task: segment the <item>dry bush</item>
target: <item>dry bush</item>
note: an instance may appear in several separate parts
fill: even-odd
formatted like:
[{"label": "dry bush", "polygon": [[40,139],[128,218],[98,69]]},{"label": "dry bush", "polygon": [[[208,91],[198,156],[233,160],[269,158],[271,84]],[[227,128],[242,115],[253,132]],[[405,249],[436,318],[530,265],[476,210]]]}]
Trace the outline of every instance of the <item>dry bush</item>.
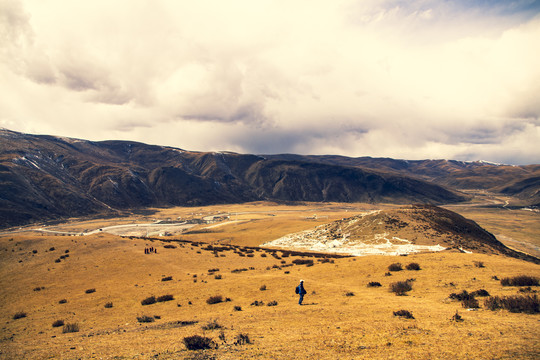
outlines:
[{"label": "dry bush", "polygon": [[355,295],[355,293],[353,292],[348,291],[350,292],[346,292],[344,295],[348,297],[356,296]]},{"label": "dry bush", "polygon": [[449,296],[450,299],[461,301],[470,299],[475,297],[471,294],[470,294],[465,290],[464,290],[460,293],[451,293]]},{"label": "dry bush", "polygon": [[462,305],[463,308],[467,308],[472,309],[479,308],[479,305],[478,300],[471,296],[470,298],[464,299],[461,301]]},{"label": "dry bush", "polygon": [[235,311],[242,311],[242,310],[241,306],[235,305],[233,309]]},{"label": "dry bush", "polygon": [[394,263],[390,265],[389,264],[388,269],[390,271],[399,271],[403,270],[402,265],[399,263]]},{"label": "dry bush", "polygon": [[64,321],[62,320],[57,320],[53,322],[52,327],[59,327],[64,326]]},{"label": "dry bush", "polygon": [[103,306],[106,308],[111,308],[113,307],[113,303],[112,302],[108,302]]},{"label": "dry bush", "polygon": [[215,295],[217,296],[212,296],[210,297],[206,300],[207,304],[214,304],[223,302],[223,297],[220,295]]},{"label": "dry bush", "polygon": [[141,301],[141,304],[144,305],[148,305],[156,303],[156,299],[155,296],[151,296]]},{"label": "dry bush", "polygon": [[251,344],[251,341],[247,333],[241,333],[236,336],[236,338],[234,344],[237,345]]},{"label": "dry bush", "polygon": [[60,301],[59,299],[59,304],[63,304],[67,303],[67,300],[65,299],[61,299]]},{"label": "dry bush", "polygon": [[174,249],[177,247],[171,244],[166,244],[168,245],[164,245],[164,248],[170,249]]},{"label": "dry bush", "polygon": [[420,265],[417,263],[416,263],[412,262],[414,263],[409,263],[406,267],[407,270],[421,270]]},{"label": "dry bush", "polygon": [[369,282],[367,285],[367,287],[381,287],[382,285],[378,282]]},{"label": "dry bush", "polygon": [[391,284],[390,287],[391,292],[393,292],[397,295],[400,296],[404,296],[407,292],[412,290],[412,286],[409,281],[399,281]]},{"label": "dry bush", "polygon": [[277,306],[278,304],[278,302],[274,300],[272,301],[268,303],[267,302],[267,306]]},{"label": "dry bush", "polygon": [[174,278],[171,276],[166,276],[168,277],[164,277],[160,280],[163,282],[168,281],[170,281]]},{"label": "dry bush", "polygon": [[194,335],[192,336],[184,337],[183,341],[185,346],[189,350],[201,350],[208,349],[217,348],[217,344],[211,339],[207,337],[203,337],[198,335]]},{"label": "dry bush", "polygon": [[313,266],[314,263],[313,260],[309,259],[296,259],[291,262],[297,265],[308,265]]},{"label": "dry bush", "polygon": [[260,288],[261,292],[262,291],[268,290],[267,289],[266,285],[262,285]]},{"label": "dry bush", "polygon": [[148,323],[153,322],[155,321],[154,317],[146,316],[148,315],[142,315],[144,316],[137,317],[138,322],[141,323]]},{"label": "dry bush", "polygon": [[202,326],[202,329],[205,330],[211,330],[220,329],[224,327],[216,321],[218,320],[213,319],[215,320],[213,320],[205,325]]},{"label": "dry bush", "polygon": [[162,302],[174,300],[174,299],[173,295],[167,294],[168,295],[163,295],[158,297],[156,300],[158,302]]},{"label": "dry bush", "polygon": [[222,279],[222,275],[220,274],[216,275],[213,277],[217,280],[218,280]]},{"label": "dry bush", "polygon": [[256,300],[249,305],[254,306],[262,306],[264,305],[263,301],[260,301]]},{"label": "dry bush", "polygon": [[414,317],[410,311],[406,310],[400,310],[393,312],[393,315],[399,317],[403,317],[409,319],[414,319]]},{"label": "dry bush", "polygon": [[84,292],[87,294],[93,293],[97,291],[96,290],[95,288],[90,288],[92,289],[88,289]]},{"label": "dry bush", "polygon": [[483,268],[485,267],[483,262],[479,261],[474,261],[474,266],[478,268]]},{"label": "dry bush", "polygon": [[79,325],[76,323],[68,323],[64,325],[62,332],[64,333],[68,333],[79,332]]},{"label": "dry bush", "polygon": [[489,292],[484,289],[480,289],[471,293],[472,296],[485,297],[490,296]]},{"label": "dry bush", "polygon": [[524,275],[519,275],[521,276],[517,276],[510,278],[504,278],[500,280],[502,286],[539,286],[539,279],[535,277]]},{"label": "dry bush", "polygon": [[517,295],[513,296],[505,296],[501,297],[497,296],[487,298],[484,302],[484,306],[490,310],[505,309],[511,312],[516,313],[522,313],[535,314],[540,312],[540,301],[536,295]]},{"label": "dry bush", "polygon": [[27,313],[23,311],[20,311],[18,312],[13,315],[13,319],[15,320],[19,319],[24,318],[27,316]]}]

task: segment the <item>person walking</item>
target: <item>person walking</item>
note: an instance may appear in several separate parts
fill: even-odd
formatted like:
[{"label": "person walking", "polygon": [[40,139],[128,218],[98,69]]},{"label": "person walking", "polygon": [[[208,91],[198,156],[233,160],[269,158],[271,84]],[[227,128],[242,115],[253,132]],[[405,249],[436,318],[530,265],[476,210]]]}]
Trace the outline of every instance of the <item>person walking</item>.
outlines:
[{"label": "person walking", "polygon": [[305,294],[307,293],[305,289],[303,284],[304,282],[304,280],[300,280],[300,284],[296,287],[296,294],[300,295],[299,296],[299,305],[302,305],[303,299]]}]

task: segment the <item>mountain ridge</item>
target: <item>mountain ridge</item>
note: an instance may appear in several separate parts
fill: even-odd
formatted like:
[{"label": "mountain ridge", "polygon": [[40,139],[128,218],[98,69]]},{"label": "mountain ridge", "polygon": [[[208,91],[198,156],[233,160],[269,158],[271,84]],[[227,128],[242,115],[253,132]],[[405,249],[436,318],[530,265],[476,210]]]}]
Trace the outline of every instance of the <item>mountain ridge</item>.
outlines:
[{"label": "mountain ridge", "polygon": [[443,204],[467,201],[468,196],[429,179],[425,174],[415,175],[412,171],[401,173],[394,168],[405,165],[406,161],[387,159],[377,169],[373,160],[332,156],[321,157],[296,155],[258,155],[229,152],[200,152],[130,141],[92,141],[47,135],[30,135],[2,129],[0,133],[0,219],[3,227],[17,226],[28,223],[68,217],[111,213],[148,207],[191,206],[245,202],[262,200],[285,201],[379,202],[403,204],[412,203]]}]

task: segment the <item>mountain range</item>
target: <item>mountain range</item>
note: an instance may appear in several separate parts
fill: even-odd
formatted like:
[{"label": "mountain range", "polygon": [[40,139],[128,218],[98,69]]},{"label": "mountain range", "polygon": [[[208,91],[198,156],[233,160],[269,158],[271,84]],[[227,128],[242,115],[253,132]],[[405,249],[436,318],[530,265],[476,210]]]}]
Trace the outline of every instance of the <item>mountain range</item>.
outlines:
[{"label": "mountain range", "polygon": [[91,141],[44,135],[33,135],[0,129],[0,227],[17,226],[33,222],[96,214],[116,214],[120,211],[156,207],[179,206],[197,206],[267,200],[282,202],[290,201],[445,204],[466,201],[470,197],[456,189],[484,188],[521,197],[526,205],[538,206],[540,202],[540,165],[516,166],[503,166],[479,162],[469,163],[441,160],[414,161],[368,158],[353,158],[338,156],[268,155],[239,154],[230,152],[198,152],[128,141]]}]

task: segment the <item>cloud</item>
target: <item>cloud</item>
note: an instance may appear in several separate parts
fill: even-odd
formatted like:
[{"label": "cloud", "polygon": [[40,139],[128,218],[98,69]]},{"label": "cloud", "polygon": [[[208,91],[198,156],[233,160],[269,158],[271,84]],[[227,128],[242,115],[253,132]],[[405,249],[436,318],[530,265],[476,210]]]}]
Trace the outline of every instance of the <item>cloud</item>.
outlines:
[{"label": "cloud", "polygon": [[198,150],[229,150],[252,153],[334,153],[353,156],[387,156],[399,158],[454,158],[473,161],[478,156],[491,161],[540,162],[535,145],[539,140],[540,49],[540,9],[536,1],[414,1],[344,0],[328,2],[218,1],[177,2],[173,1],[78,1],[0,0],[0,92],[0,125],[22,131],[46,133],[94,139],[128,139]]}]

